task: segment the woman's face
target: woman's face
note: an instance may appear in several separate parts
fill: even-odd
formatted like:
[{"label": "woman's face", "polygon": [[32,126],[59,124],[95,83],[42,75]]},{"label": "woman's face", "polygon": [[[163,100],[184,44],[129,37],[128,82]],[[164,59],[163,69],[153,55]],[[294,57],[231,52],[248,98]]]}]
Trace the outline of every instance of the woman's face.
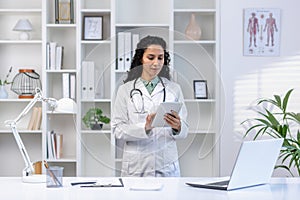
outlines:
[{"label": "woman's face", "polygon": [[164,62],[164,52],[163,48],[159,45],[150,45],[145,51],[142,58],[143,68],[142,74],[141,76],[144,80],[148,80],[149,81],[156,77],[160,72],[163,66]]}]

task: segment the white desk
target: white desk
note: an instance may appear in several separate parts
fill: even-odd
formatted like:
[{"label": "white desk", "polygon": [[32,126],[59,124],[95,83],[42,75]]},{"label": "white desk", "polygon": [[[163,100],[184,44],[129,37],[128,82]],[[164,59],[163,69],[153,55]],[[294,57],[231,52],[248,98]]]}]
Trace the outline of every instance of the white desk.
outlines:
[{"label": "white desk", "polygon": [[[201,178],[153,178],[153,180],[163,183],[163,188],[159,191],[134,191],[130,190],[130,186],[135,182],[144,180],[140,178],[123,178],[124,187],[118,188],[82,188],[79,186],[71,186],[70,182],[94,180],[96,178],[64,177],[63,180],[63,188],[47,188],[45,183],[32,184],[28,183],[23,183],[19,177],[0,177],[0,199],[7,200],[63,200],[78,200],[109,199],[124,200],[128,199],[133,200],[149,200],[147,199],[156,200],[178,199],[191,200],[199,199],[206,200],[214,199],[219,200],[223,199],[234,200],[244,200],[251,199],[256,200],[260,199],[265,200],[280,200],[278,199],[293,200],[299,198],[300,194],[300,178],[272,178],[271,184],[260,186],[231,191],[223,191],[195,188],[185,185],[185,181],[198,180]],[[147,181],[152,179],[148,177]]]}]

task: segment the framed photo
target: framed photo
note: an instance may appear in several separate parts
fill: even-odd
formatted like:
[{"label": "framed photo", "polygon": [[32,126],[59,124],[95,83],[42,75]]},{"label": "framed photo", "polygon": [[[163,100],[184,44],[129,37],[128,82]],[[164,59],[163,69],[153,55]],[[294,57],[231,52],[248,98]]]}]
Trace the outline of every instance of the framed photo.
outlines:
[{"label": "framed photo", "polygon": [[207,85],[207,81],[205,80],[195,80],[193,81],[194,91],[194,95],[195,99],[206,99],[208,98]]},{"label": "framed photo", "polygon": [[83,29],[83,40],[102,40],[103,38],[102,23],[103,25],[103,17],[101,16],[84,16]]},{"label": "framed photo", "polygon": [[73,0],[55,0],[55,23],[60,24],[69,24],[74,23],[74,4]]}]

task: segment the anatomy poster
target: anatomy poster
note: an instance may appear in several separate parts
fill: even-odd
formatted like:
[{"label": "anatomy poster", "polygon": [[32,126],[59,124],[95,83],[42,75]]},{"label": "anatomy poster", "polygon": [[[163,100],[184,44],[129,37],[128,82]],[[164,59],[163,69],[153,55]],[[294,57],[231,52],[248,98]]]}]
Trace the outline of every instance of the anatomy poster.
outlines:
[{"label": "anatomy poster", "polygon": [[280,9],[253,8],[249,8],[244,10],[244,56],[279,56],[280,48],[280,33],[281,29],[280,24]]}]

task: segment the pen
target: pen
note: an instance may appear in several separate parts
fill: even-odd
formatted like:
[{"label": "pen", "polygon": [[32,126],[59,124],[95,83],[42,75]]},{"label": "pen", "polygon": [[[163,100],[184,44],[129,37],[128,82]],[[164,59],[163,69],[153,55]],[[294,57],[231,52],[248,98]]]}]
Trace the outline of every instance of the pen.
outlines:
[{"label": "pen", "polygon": [[79,185],[90,184],[94,184],[97,182],[95,181],[89,181],[87,182],[75,182],[71,183],[72,186]]},{"label": "pen", "polygon": [[49,169],[49,166],[46,160],[44,160],[44,165],[47,170],[48,170],[50,175],[54,181],[56,185],[59,184],[57,185],[62,186],[62,184],[55,175],[52,171],[53,170]]}]

